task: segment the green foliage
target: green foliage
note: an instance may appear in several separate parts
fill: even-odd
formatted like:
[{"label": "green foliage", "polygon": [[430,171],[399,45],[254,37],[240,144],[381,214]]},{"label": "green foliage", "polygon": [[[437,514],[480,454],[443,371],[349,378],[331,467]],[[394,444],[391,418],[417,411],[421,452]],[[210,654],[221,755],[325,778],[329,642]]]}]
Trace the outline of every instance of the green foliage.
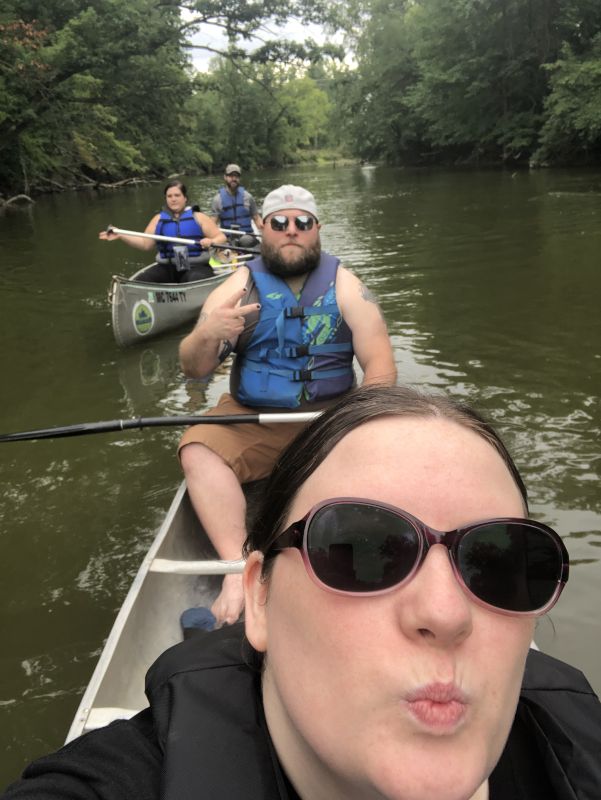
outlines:
[{"label": "green foliage", "polygon": [[[262,3],[227,0],[188,0],[157,3],[153,0],[84,0],[6,0],[0,19],[0,189],[5,192],[32,191],[96,180],[116,180],[126,176],[210,169],[233,157],[247,166],[278,163],[293,159],[295,149],[320,139],[320,117],[308,104],[306,116],[295,109],[310,89],[296,89],[287,98],[282,87],[305,65],[340,55],[335,46],[285,42],[270,37],[252,53],[239,45],[261,30],[268,19],[281,25],[292,16],[303,21],[333,24],[341,8],[330,0],[268,0]],[[230,45],[224,51],[225,61],[216,61],[214,75],[196,78],[190,70],[187,38],[202,25],[214,25],[228,33]]]},{"label": "green foliage", "polygon": [[1,93],[6,96],[6,112],[0,119],[0,183],[9,189],[69,184],[89,178],[109,178],[166,168],[169,142],[165,150],[140,134],[147,129],[153,94],[160,103],[153,115],[159,126],[179,113],[178,91],[190,94],[189,82],[184,73],[185,59],[181,50],[177,16],[172,9],[157,8],[150,0],[130,0],[126,5],[117,0],[71,0],[47,4],[15,0],[12,20],[6,24],[11,37],[5,38],[0,57],[3,67]]},{"label": "green foliage", "polygon": [[535,163],[576,161],[581,160],[598,160],[601,155],[601,34],[596,34],[588,51],[577,55],[567,43],[562,49],[561,56],[555,63],[547,67],[550,77],[551,91],[545,102],[545,119],[540,138],[540,146],[532,158]]},{"label": "green foliage", "polygon": [[[597,0],[345,0],[135,0],[5,0],[0,15],[0,190],[6,193],[27,192],[89,181],[108,181],[130,176],[217,169],[233,159],[247,167],[284,165],[313,158],[318,149],[392,163],[426,163],[468,161],[541,163],[600,160],[601,154],[601,3]],[[328,31],[344,30],[345,46],[283,40],[276,29],[291,19],[320,23]],[[190,36],[208,27],[226,33],[226,45],[218,49],[208,73],[192,73]]]},{"label": "green foliage", "polygon": [[343,71],[338,78],[338,91],[347,121],[347,140],[355,155],[365,158],[410,162],[473,160],[527,162],[542,139],[538,158],[552,160],[560,154],[597,147],[599,51],[591,45],[601,29],[601,4],[596,0],[363,0],[356,0],[355,17],[362,15],[365,21],[361,35],[356,38],[357,67],[352,76]]},{"label": "green foliage", "polygon": [[359,68],[356,72],[348,68],[339,69],[335,75],[332,89],[337,104],[342,106],[344,112],[338,115],[340,136],[345,136],[352,150],[362,159],[382,158],[393,163],[398,160],[401,153],[407,154],[419,139],[414,120],[408,112],[406,92],[415,82],[415,68],[405,19],[408,3],[404,0],[375,0],[371,5],[371,16],[357,44]]},{"label": "green foliage", "polygon": [[203,131],[203,140],[221,144],[215,151],[216,164],[223,164],[235,157],[238,162],[248,167],[265,166],[277,166],[302,159],[302,151],[316,146],[326,141],[331,104],[325,91],[321,90],[314,79],[305,74],[297,74],[295,68],[255,63],[241,64],[235,60],[219,59],[214,65],[210,80],[204,80],[202,95],[195,99],[195,109],[207,109],[198,124]]}]

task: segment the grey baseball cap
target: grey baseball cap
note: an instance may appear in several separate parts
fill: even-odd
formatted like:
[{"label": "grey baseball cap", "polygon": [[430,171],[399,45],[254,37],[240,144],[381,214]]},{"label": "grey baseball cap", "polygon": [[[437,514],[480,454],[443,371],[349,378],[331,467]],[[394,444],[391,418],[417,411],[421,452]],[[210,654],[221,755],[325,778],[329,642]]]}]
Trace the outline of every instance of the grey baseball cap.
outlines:
[{"label": "grey baseball cap", "polygon": [[241,175],[241,170],[240,166],[234,163],[231,163],[226,166],[224,174],[229,175],[233,173],[237,173]]},{"label": "grey baseball cap", "polygon": [[268,215],[278,211],[290,209],[296,209],[307,212],[318,220],[318,212],[314,196],[308,191],[302,187],[293,185],[283,185],[268,194],[264,200],[262,210],[262,219],[265,219]]}]

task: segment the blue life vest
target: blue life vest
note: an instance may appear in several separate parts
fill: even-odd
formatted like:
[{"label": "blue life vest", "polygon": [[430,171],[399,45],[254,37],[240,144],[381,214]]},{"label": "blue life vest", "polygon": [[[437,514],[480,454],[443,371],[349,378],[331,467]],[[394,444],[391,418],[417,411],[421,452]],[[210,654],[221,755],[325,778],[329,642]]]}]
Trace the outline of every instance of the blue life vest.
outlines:
[{"label": "blue life vest", "polygon": [[[204,235],[202,228],[197,221],[194,212],[191,207],[186,207],[178,219],[173,218],[170,212],[162,210],[155,229],[156,235],[184,238],[203,239]],[[156,259],[158,263],[165,264],[174,263],[174,243],[168,242],[157,242],[157,254]],[[187,245],[189,253],[189,263],[193,265],[206,261],[206,252],[198,245]]]},{"label": "blue life vest", "polygon": [[234,225],[242,231],[249,233],[253,233],[252,222],[249,209],[244,205],[245,189],[239,185],[235,196],[232,196],[228,190],[224,187],[220,188],[219,192],[221,199],[222,208],[219,215],[220,221],[220,226],[224,228],[232,228]]},{"label": "blue life vest", "polygon": [[283,279],[270,273],[261,257],[248,263],[261,306],[258,322],[242,352],[237,355],[231,384],[232,392],[243,405],[292,408],[328,400],[347,391],[354,384],[352,337],[351,330],[343,319],[337,304],[335,287],[339,259],[322,252],[319,266],[308,276],[299,298],[294,294]]}]

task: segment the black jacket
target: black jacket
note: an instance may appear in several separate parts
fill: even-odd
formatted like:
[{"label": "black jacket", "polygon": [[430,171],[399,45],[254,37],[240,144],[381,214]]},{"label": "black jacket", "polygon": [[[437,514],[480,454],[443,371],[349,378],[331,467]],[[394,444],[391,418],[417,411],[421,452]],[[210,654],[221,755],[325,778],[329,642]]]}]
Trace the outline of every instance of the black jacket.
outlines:
[{"label": "black jacket", "polygon": [[[296,800],[296,795],[279,766],[264,720],[257,670],[252,665],[252,650],[245,650],[241,624],[210,634],[201,634],[165,652],[148,672],[146,688],[151,707],[129,721],[121,721],[77,739],[54,754],[38,760],[27,768],[23,777],[2,796],[7,800],[150,800]],[[507,745],[490,779],[490,800],[601,800],[601,704],[581,672],[534,650],[529,654],[519,705]]]}]

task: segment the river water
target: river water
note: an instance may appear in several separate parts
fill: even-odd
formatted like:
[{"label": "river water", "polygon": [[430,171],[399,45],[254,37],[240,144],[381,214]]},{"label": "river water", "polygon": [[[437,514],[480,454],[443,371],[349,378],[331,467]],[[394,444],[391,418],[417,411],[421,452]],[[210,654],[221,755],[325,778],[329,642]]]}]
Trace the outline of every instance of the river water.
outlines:
[{"label": "river water", "polygon": [[[280,183],[301,183],[314,192],[321,208],[323,242],[378,295],[391,332],[401,382],[451,393],[474,404],[495,422],[508,441],[529,488],[532,514],[561,531],[571,555],[571,578],[558,606],[537,628],[539,647],[582,668],[599,693],[601,689],[599,599],[601,591],[600,429],[601,425],[601,269],[601,172],[550,171],[529,173],[414,171],[387,168],[330,166],[244,175],[245,182],[258,199]],[[181,478],[173,450],[180,435],[177,429],[151,430],[0,445],[0,539],[3,573],[0,583],[0,615],[3,645],[0,656],[0,786],[16,776],[26,761],[61,744],[121,602]],[[96,234],[109,223],[140,231],[161,204],[160,184],[116,191],[71,193],[41,199],[31,208],[0,215],[1,431],[8,432],[87,421],[198,412],[214,401],[226,382],[223,374],[208,383],[185,382],[178,368],[177,348],[182,332],[123,351],[113,341],[106,295],[112,273],[130,274],[144,263],[144,255],[119,243],[99,242]],[[206,209],[217,180],[189,178],[190,197]]]}]

